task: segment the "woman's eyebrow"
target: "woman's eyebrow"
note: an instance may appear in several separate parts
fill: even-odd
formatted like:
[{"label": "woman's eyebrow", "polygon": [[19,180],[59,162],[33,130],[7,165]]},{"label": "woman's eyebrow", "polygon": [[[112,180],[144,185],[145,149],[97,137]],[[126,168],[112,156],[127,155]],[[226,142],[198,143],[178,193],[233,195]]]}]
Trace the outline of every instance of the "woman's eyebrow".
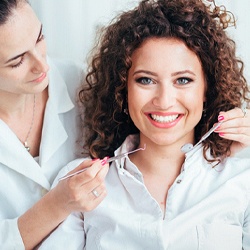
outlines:
[{"label": "woman's eyebrow", "polygon": [[155,76],[156,76],[158,75],[153,72],[145,70],[138,70],[134,72],[133,75],[140,73],[143,73]]},{"label": "woman's eyebrow", "polygon": [[38,42],[40,37],[42,33],[43,27],[41,23],[40,31],[36,41],[36,44]]},{"label": "woman's eyebrow", "polygon": [[11,58],[4,63],[6,64],[12,61],[17,59],[18,58],[23,56],[26,52],[22,53],[12,58]]},{"label": "woman's eyebrow", "polygon": [[182,70],[184,71],[180,71],[172,73],[171,76],[175,76],[187,73],[191,74],[195,76],[197,75],[193,72],[189,70]]},{"label": "woman's eyebrow", "polygon": [[[11,58],[6,61],[5,64],[7,64],[12,61],[17,59],[18,58],[23,56],[26,52],[24,52]],[[38,37],[37,36],[36,44],[38,42],[40,37],[42,33],[42,23],[41,25]]]}]

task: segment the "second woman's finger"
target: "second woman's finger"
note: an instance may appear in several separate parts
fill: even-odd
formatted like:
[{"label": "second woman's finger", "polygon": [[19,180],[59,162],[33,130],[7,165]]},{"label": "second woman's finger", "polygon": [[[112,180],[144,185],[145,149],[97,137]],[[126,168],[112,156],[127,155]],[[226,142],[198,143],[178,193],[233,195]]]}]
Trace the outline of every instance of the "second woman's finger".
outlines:
[{"label": "second woman's finger", "polygon": [[250,114],[250,110],[248,109],[247,108],[244,112],[242,109],[238,108],[233,108],[235,109],[232,109],[228,111],[222,111],[219,113],[218,120],[221,121],[226,121],[237,118],[249,118],[250,120],[250,115],[247,114]]}]

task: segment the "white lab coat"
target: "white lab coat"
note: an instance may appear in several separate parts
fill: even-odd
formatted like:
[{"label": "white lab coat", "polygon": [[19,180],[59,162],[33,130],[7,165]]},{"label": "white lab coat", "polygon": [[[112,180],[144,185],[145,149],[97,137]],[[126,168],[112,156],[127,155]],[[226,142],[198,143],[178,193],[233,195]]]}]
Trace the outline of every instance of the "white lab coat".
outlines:
[{"label": "white lab coat", "polygon": [[8,250],[9,249],[25,249],[17,226],[17,218],[31,207],[49,190],[54,179],[60,169],[68,162],[72,160],[76,157],[77,147],[76,139],[78,135],[77,125],[78,113],[77,109],[75,105],[76,95],[76,89],[79,85],[82,78],[82,70],[75,64],[63,61],[63,62],[47,59],[50,66],[49,77],[49,98],[46,107],[38,162],[27,152],[23,145],[16,136],[4,122],[0,119],[0,217],[0,249]]}]

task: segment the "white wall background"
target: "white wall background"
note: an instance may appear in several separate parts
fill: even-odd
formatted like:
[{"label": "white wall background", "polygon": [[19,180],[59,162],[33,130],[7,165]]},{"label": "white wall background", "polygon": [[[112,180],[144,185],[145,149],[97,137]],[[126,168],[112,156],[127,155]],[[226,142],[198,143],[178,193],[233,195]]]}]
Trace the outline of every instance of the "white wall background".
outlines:
[{"label": "white wall background", "polygon": [[[32,6],[42,22],[44,26],[44,32],[47,42],[49,55],[61,58],[69,58],[78,61],[82,63],[86,62],[86,57],[92,47],[95,36],[95,31],[96,27],[107,23],[117,14],[122,11],[130,8],[136,5],[139,0],[48,0],[29,0]],[[216,0],[216,3],[225,5],[227,9],[232,11],[236,17],[237,21],[237,28],[229,28],[229,33],[237,41],[237,50],[238,54],[244,61],[246,65],[246,75],[249,82],[250,82],[250,22],[249,14],[250,8],[250,0]]]},{"label": "white wall background", "polygon": [[44,27],[44,32],[47,43],[49,55],[59,57],[67,57],[82,62],[84,62],[88,53],[93,46],[96,32],[95,31],[98,26],[106,24],[118,13],[122,10],[130,8],[136,4],[139,0],[52,0],[48,1],[44,0],[29,0],[33,8],[42,22]]}]

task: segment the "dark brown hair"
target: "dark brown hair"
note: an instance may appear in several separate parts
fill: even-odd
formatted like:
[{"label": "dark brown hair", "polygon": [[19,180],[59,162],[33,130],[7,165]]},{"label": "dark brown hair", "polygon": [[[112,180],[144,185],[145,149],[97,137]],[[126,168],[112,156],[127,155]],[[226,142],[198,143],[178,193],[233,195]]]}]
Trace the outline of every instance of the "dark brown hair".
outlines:
[{"label": "dark brown hair", "polygon": [[[243,62],[235,56],[235,42],[227,36],[224,30],[227,26],[234,22],[234,18],[232,14],[226,11],[224,7],[217,7],[212,0],[205,3],[200,0],[146,0],[140,2],[137,8],[123,13],[119,16],[105,29],[97,50],[94,56],[88,73],[86,77],[86,82],[79,94],[80,99],[85,109],[84,119],[85,131],[84,139],[86,143],[87,152],[93,157],[101,158],[107,155],[112,155],[115,149],[117,149],[128,135],[139,132],[132,122],[123,111],[126,105],[128,71],[131,66],[131,55],[146,40],[150,38],[175,38],[184,42],[200,59],[207,82],[206,103],[206,114],[195,127],[195,137],[196,141],[216,123],[219,112],[229,110],[235,107],[240,107],[243,99],[247,99],[248,88],[243,73]],[[204,143],[204,157],[208,148],[213,157],[224,157],[229,154],[232,141],[223,139],[214,132]]]},{"label": "dark brown hair", "polygon": [[11,15],[14,9],[16,9],[19,4],[22,3],[30,3],[26,0],[1,0],[0,3],[0,25],[2,25],[6,23]]}]

